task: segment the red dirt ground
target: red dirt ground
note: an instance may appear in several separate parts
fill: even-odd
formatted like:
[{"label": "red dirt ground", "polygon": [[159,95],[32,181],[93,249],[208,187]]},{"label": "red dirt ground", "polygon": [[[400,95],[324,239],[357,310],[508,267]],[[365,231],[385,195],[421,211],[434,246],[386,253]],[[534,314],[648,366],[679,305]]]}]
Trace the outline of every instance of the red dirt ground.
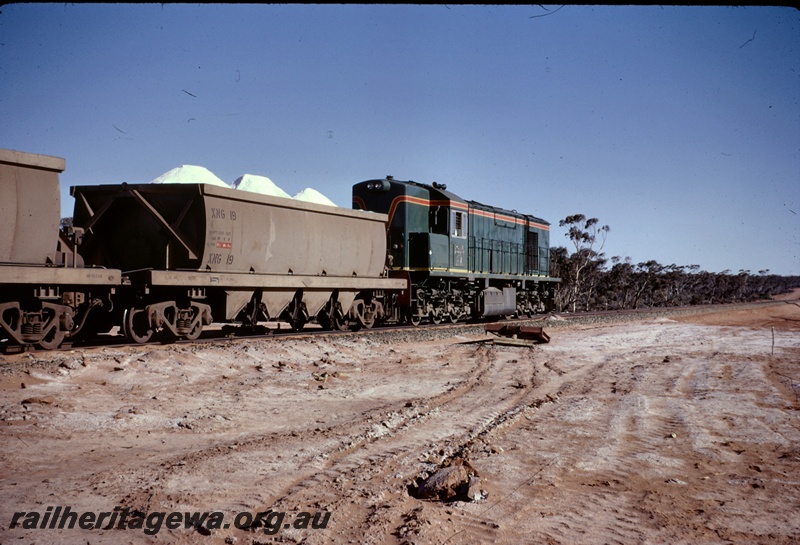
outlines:
[{"label": "red dirt ground", "polygon": [[[306,340],[231,341],[217,346],[177,345],[89,349],[53,354],[0,356],[0,543],[240,543],[584,544],[627,543],[712,544],[787,544],[800,542],[800,305],[790,301],[753,308],[615,324],[546,329],[552,342],[532,348],[467,343],[484,335],[387,334]],[[220,511],[229,527],[203,531],[161,528],[155,536],[138,529],[35,529],[9,526],[15,512],[46,512],[48,506],[70,506],[73,511],[138,510],[145,514],[164,511]],[[458,455],[469,460],[488,496],[478,501],[419,500],[410,493],[419,482]],[[287,512],[276,534],[234,528],[237,512],[264,512],[270,509]],[[331,512],[325,529],[295,528],[300,513]]]}]

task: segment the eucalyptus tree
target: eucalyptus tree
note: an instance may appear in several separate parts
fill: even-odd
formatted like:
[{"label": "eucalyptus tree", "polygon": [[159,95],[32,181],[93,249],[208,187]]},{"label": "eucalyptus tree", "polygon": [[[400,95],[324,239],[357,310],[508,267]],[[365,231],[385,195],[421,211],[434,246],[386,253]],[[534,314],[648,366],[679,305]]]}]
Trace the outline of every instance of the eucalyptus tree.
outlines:
[{"label": "eucalyptus tree", "polygon": [[567,258],[562,276],[566,281],[566,285],[561,288],[565,291],[567,305],[575,312],[582,295],[587,305],[592,291],[597,286],[597,276],[601,275],[605,260],[601,251],[605,243],[607,234],[610,230],[608,225],[599,225],[598,218],[588,218],[583,214],[575,214],[567,217],[559,222],[559,227],[567,227],[566,237],[571,241],[574,251]]}]

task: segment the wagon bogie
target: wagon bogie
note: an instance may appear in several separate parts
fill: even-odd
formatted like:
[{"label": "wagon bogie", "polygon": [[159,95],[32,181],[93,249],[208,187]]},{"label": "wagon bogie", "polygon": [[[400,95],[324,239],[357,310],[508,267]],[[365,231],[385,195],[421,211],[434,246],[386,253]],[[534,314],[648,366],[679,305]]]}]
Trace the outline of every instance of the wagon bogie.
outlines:
[{"label": "wagon bogie", "polygon": [[202,303],[192,302],[180,304],[175,301],[160,301],[142,305],[128,307],[124,313],[122,327],[124,335],[129,339],[138,343],[148,342],[154,334],[161,333],[172,339],[183,339],[196,340],[200,335],[204,326],[212,324],[211,306]]}]

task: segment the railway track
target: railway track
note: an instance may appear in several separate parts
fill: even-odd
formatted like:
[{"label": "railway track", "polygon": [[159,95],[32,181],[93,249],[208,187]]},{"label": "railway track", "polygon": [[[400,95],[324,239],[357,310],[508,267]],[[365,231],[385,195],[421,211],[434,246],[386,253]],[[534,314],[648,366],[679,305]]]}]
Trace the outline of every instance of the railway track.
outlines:
[{"label": "railway track", "polygon": [[755,307],[772,304],[776,301],[758,301],[758,302],[699,305],[687,307],[671,307],[579,312],[573,313],[552,313],[527,317],[517,317],[488,322],[470,321],[437,324],[427,323],[418,326],[407,324],[398,325],[394,324],[377,326],[369,329],[326,330],[312,324],[301,331],[294,331],[288,323],[278,322],[269,327],[260,325],[256,332],[248,332],[231,325],[215,324],[204,330],[199,339],[193,340],[154,336],[146,343],[131,342],[116,327],[108,334],[85,340],[79,339],[67,340],[56,350],[48,350],[32,345],[3,344],[0,348],[0,353],[11,354],[26,352],[39,353],[103,347],[148,346],[170,344],[185,345],[273,339],[292,339],[317,338],[321,336],[334,337],[366,335],[382,335],[388,333],[436,332],[448,335],[465,333],[472,334],[482,331],[487,323],[503,323],[554,328],[595,322],[626,321],[648,316],[664,316],[710,312],[727,309]]}]

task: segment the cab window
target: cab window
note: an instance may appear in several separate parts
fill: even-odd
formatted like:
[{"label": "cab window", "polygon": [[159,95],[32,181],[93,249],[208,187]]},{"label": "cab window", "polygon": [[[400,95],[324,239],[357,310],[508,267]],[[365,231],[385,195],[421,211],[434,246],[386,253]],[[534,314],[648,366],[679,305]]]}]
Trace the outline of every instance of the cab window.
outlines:
[{"label": "cab window", "polygon": [[455,209],[452,213],[451,223],[452,227],[452,236],[457,237],[463,238],[467,236],[467,217],[465,212],[455,211]]}]

